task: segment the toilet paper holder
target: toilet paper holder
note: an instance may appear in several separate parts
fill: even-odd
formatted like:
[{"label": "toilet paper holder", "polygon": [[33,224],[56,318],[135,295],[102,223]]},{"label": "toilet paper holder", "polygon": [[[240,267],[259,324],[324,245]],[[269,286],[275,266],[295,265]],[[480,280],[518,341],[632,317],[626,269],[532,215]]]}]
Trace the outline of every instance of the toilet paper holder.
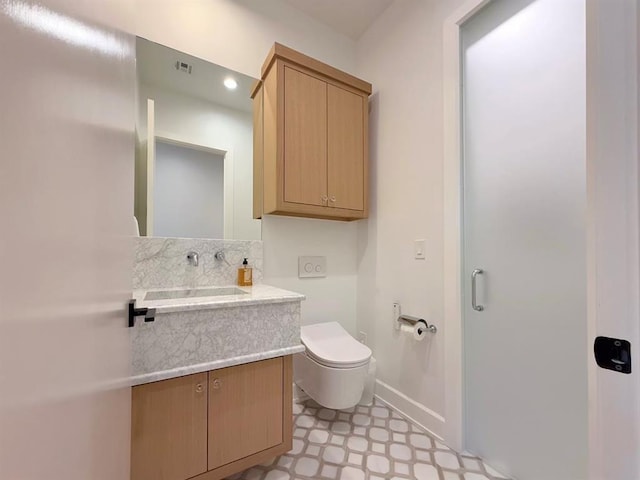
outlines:
[{"label": "toilet paper holder", "polygon": [[413,326],[419,323],[424,324],[424,329],[433,334],[437,333],[437,328],[434,324],[430,324],[424,319],[417,317],[400,313],[400,305],[396,303],[393,304],[394,310],[394,317],[396,322],[395,327],[398,331],[402,324],[407,324]]}]

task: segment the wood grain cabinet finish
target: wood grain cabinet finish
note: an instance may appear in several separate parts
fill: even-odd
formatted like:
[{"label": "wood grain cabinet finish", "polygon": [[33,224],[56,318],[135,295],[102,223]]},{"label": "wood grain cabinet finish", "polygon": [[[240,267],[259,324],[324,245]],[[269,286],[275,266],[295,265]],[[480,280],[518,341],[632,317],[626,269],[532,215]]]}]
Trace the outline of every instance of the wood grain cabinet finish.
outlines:
[{"label": "wood grain cabinet finish", "polygon": [[290,355],[134,387],[132,391],[132,459],[131,480],[219,480],[289,451],[292,447],[292,363]]},{"label": "wood grain cabinet finish", "polygon": [[282,393],[283,377],[282,357],[274,359],[223,369],[209,373],[209,421],[208,426],[209,436],[208,463],[209,469],[213,469],[283,443],[283,397]]},{"label": "wood grain cabinet finish", "polygon": [[327,84],[321,80],[284,65],[284,81],[286,92],[284,99],[284,117],[286,121],[284,132],[284,166],[283,171],[284,201],[288,203],[321,206],[326,205],[327,189]]},{"label": "wood grain cabinet finish", "polygon": [[256,84],[252,93],[254,108],[254,218],[260,218],[264,214],[275,214],[347,220],[365,219],[368,215],[368,97],[372,91],[370,84],[279,44],[275,44],[262,68],[262,81]]},{"label": "wood grain cabinet finish", "polygon": [[132,387],[132,439],[131,478],[135,480],[183,480],[207,472],[207,420],[208,414],[207,391],[207,372],[183,377]]},{"label": "wood grain cabinet finish", "polygon": [[334,85],[328,85],[327,91],[328,107],[327,133],[328,137],[328,183],[329,207],[359,211],[365,211],[365,149],[364,144],[365,132],[363,112],[367,110],[366,98]]}]

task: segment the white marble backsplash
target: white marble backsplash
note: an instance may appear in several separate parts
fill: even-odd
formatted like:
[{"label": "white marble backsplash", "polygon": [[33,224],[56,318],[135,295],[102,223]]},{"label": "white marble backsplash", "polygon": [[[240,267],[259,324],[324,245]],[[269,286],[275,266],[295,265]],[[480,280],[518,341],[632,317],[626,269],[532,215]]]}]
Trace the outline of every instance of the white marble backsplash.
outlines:
[{"label": "white marble backsplash", "polygon": [[[261,240],[225,240],[140,237],[135,239],[135,258],[133,270],[133,289],[146,289],[234,285],[237,281],[237,269],[241,266],[243,258],[248,258],[249,264],[253,269],[253,284],[262,283],[263,247]],[[195,267],[186,259],[189,251],[199,252],[199,265]],[[224,251],[226,258],[230,265],[223,261],[215,260],[214,255],[219,251]]]}]

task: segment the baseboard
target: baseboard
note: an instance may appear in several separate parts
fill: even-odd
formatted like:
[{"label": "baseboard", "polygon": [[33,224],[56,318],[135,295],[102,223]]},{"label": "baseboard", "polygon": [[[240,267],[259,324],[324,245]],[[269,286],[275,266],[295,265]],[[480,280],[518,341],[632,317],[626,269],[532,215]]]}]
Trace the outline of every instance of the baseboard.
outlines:
[{"label": "baseboard", "polygon": [[438,439],[442,440],[442,433],[444,430],[445,418],[421,404],[415,401],[404,394],[378,379],[377,378],[376,383],[375,397],[400,414],[427,431]]},{"label": "baseboard", "polygon": [[[441,433],[444,429],[445,418],[414,400],[380,380],[376,379],[375,396],[376,398],[400,414],[425,430],[438,439],[443,440]],[[294,403],[303,403],[311,398],[306,393],[294,383],[293,388],[293,399]]]}]

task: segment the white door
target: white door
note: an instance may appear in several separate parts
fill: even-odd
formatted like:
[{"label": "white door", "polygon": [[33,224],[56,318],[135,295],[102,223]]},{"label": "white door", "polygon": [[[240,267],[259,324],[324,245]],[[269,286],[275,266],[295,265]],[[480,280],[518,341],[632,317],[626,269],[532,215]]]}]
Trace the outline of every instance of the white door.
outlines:
[{"label": "white door", "polygon": [[129,334],[124,310],[131,293],[135,67],[133,38],[68,14],[80,8],[98,10],[103,18],[117,15],[115,3],[67,2],[65,10],[52,9],[53,2],[0,1],[0,53],[3,61],[0,88],[0,479],[41,480],[125,480],[129,478],[130,390],[125,383],[130,374]]},{"label": "white door", "polygon": [[[585,11],[584,0],[494,0],[462,27],[464,146],[464,291],[465,413],[466,447],[500,471],[520,480],[581,480],[587,477],[587,367],[585,356],[587,341],[586,308]],[[478,285],[473,295],[472,275]]]},{"label": "white door", "polygon": [[[589,440],[590,480],[613,480],[640,479],[640,341],[639,226],[638,137],[640,58],[638,27],[640,20],[640,6],[637,0],[612,1],[604,0],[587,0],[587,101],[588,141],[587,145],[589,220],[588,248],[589,334],[588,354],[589,376]],[[593,343],[598,336],[628,340],[631,344],[632,372],[628,374],[597,367],[593,358]]]}]

